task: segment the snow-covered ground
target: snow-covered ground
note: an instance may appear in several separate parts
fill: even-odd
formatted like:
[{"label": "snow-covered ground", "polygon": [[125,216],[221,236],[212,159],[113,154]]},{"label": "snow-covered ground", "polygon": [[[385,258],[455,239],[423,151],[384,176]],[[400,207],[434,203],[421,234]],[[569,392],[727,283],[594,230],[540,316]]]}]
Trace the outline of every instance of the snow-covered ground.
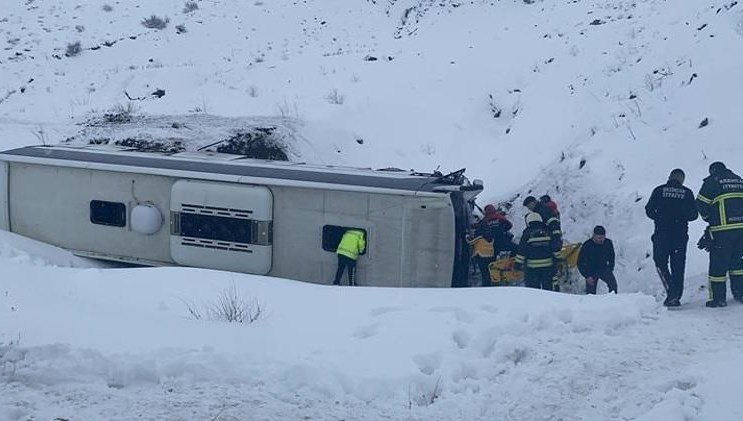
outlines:
[{"label": "snow-covered ground", "polygon": [[[131,108],[155,121],[177,121],[180,128],[164,136],[182,137],[189,148],[201,147],[214,132],[197,122],[210,121],[226,133],[243,124],[275,124],[290,147],[290,159],[320,163],[444,171],[467,167],[467,174],[486,183],[481,202],[512,202],[511,216],[520,228],[523,195],[550,193],[561,206],[566,240],[583,241],[596,223],[605,225],[618,250],[619,296],[586,297],[516,289],[408,290],[329,288],[282,280],[183,268],[135,269],[111,268],[5,234],[0,241],[0,419],[287,419],[740,420],[743,410],[735,391],[742,389],[740,305],[717,311],[704,310],[706,255],[690,247],[685,310],[669,313],[657,306],[660,288],[650,257],[650,224],[642,210],[650,192],[675,166],[686,170],[688,186],[697,191],[711,161],[722,159],[737,172],[743,171],[743,102],[743,4],[733,0],[689,1],[543,0],[527,4],[520,0],[367,0],[196,2],[197,8],[186,13],[183,2],[30,0],[3,3],[0,17],[0,148],[59,142],[76,135],[109,136],[84,123],[111,110]],[[266,310],[255,324],[242,325],[190,319],[187,304],[206,306],[232,285]],[[164,30],[146,29],[140,22],[153,14],[170,19]],[[702,222],[691,224],[692,241],[702,232]],[[80,54],[64,54],[79,40]]]},{"label": "snow-covered ground", "polygon": [[[462,290],[357,288],[320,286],[280,279],[183,268],[131,269],[101,269],[53,250],[19,244],[16,236],[2,235],[6,248],[0,258],[0,319],[3,323],[0,351],[0,419],[221,420],[332,419],[627,420],[735,420],[743,416],[743,405],[736,399],[742,364],[743,328],[738,322],[743,306],[709,312],[697,293],[687,309],[668,313],[649,296],[638,294],[587,296],[548,293],[520,288],[499,288]],[[251,325],[194,319],[187,308],[203,308],[234,288],[250,305],[261,305],[261,314]]]}]

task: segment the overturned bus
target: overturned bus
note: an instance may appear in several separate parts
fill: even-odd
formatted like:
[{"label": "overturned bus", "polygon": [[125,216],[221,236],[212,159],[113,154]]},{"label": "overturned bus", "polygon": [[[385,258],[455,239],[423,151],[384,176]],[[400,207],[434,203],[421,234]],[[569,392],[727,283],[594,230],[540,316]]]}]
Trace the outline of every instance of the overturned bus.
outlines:
[{"label": "overturned bus", "polygon": [[337,265],[335,250],[345,229],[360,229],[366,234],[367,250],[358,262],[356,278],[360,286],[431,287],[467,286],[469,255],[465,235],[471,220],[471,202],[482,189],[482,183],[466,180],[463,169],[447,175],[309,165],[301,163],[254,160],[238,155],[207,152],[149,153],[105,145],[79,146],[34,146],[0,152],[0,228],[64,248],[82,256],[146,265],[182,265],[280,277],[317,283],[332,283]]}]

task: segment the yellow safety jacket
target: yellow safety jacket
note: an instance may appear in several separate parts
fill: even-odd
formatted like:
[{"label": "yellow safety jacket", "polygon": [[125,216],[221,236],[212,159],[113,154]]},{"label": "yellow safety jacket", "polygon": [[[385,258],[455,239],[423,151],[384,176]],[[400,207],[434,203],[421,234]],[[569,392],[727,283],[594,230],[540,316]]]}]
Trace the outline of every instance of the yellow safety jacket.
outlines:
[{"label": "yellow safety jacket", "polygon": [[336,252],[353,260],[357,260],[359,254],[364,252],[365,248],[365,240],[363,231],[357,230],[348,230],[343,235]]},{"label": "yellow safety jacket", "polygon": [[493,242],[489,242],[483,236],[478,236],[473,239],[469,240],[468,242],[472,248],[472,257],[483,257],[485,258],[494,257],[495,253]]}]

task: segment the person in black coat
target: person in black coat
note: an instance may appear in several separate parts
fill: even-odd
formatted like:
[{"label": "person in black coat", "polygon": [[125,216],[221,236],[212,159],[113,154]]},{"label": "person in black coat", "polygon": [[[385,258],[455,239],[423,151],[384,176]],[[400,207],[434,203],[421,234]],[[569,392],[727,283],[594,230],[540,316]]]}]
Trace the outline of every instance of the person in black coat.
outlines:
[{"label": "person in black coat", "polygon": [[586,279],[586,294],[596,294],[598,280],[603,280],[607,285],[610,292],[617,293],[617,282],[613,272],[615,264],[615,253],[612,241],[606,237],[606,232],[603,226],[598,225],[594,228],[592,238],[584,242],[581,247],[578,259],[578,267],[579,271]]},{"label": "person in black coat", "polygon": [[684,286],[684,276],[688,238],[688,222],[698,219],[698,214],[693,192],[689,189],[683,186],[685,175],[681,169],[674,169],[670,174],[668,181],[664,184],[656,187],[653,191],[645,209],[647,216],[654,221],[655,227],[652,237],[653,249],[653,257],[657,270],[667,294],[664,305],[670,307],[679,306]]}]

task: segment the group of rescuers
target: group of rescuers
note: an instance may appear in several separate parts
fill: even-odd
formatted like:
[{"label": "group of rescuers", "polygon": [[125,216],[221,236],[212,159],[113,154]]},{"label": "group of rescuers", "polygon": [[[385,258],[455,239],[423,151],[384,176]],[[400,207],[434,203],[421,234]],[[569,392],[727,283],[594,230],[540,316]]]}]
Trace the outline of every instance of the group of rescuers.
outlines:
[{"label": "group of rescuers", "polygon": [[[709,225],[697,244],[698,248],[709,252],[708,290],[710,296],[705,306],[714,308],[726,306],[726,280],[729,275],[732,295],[735,300],[743,303],[743,179],[718,161],[709,165],[709,176],[705,178],[696,200],[691,189],[684,186],[685,175],[682,169],[672,169],[667,182],[654,188],[645,208],[647,216],[654,221],[655,228],[651,238],[653,246],[653,260],[666,293],[665,307],[678,307],[683,293],[685,264],[688,239],[688,223],[700,217]],[[474,233],[467,238],[472,248],[473,260],[480,270],[483,286],[491,286],[489,265],[500,254],[506,252],[514,258],[514,269],[524,270],[524,286],[559,292],[558,266],[565,257],[562,253],[563,244],[559,209],[556,204],[547,194],[538,200],[532,196],[525,197],[523,204],[528,210],[525,216],[526,226],[517,245],[513,240],[512,224],[502,212],[492,205],[485,206],[482,218],[473,225]],[[612,241],[606,237],[606,229],[598,224],[593,230],[592,236],[581,245],[577,265],[580,274],[586,279],[586,294],[596,294],[598,280],[604,280],[610,292],[617,293],[617,282],[614,275],[615,253]],[[338,267],[334,283],[338,286],[344,271],[348,271],[349,285],[356,285],[353,276],[357,258],[365,249],[364,231],[351,229],[344,233],[337,249]]]},{"label": "group of rescuers", "polygon": [[[474,224],[474,234],[467,239],[472,247],[473,259],[481,272],[483,286],[492,286],[489,266],[501,253],[507,253],[514,258],[514,269],[524,271],[524,286],[544,290],[559,291],[560,281],[558,274],[558,266],[565,257],[562,253],[563,244],[560,217],[560,213],[556,204],[549,195],[543,195],[538,200],[533,196],[526,197],[522,203],[527,210],[525,217],[526,226],[517,245],[513,240],[512,225],[504,214],[492,205],[487,205],[483,211],[483,217]],[[613,273],[615,262],[615,254],[612,241],[606,237],[606,229],[600,225],[594,227],[592,237],[584,242],[581,246],[577,264],[580,273],[586,278],[586,294],[596,294],[598,280],[603,280],[611,292],[617,293],[617,282]]]},{"label": "group of rescuers", "polygon": [[[719,161],[709,165],[709,176],[705,178],[696,200],[692,191],[684,185],[685,175],[682,169],[672,169],[667,182],[654,188],[645,208],[646,214],[654,222],[655,228],[651,237],[655,267],[666,292],[665,307],[678,307],[683,293],[686,256],[688,240],[688,223],[700,217],[709,225],[697,244],[698,248],[709,252],[708,288],[709,298],[705,306],[714,308],[726,306],[726,281],[729,276],[733,299],[743,303],[743,179]],[[561,255],[563,245],[559,211],[555,202],[546,194],[538,200],[529,195],[522,204],[529,209],[525,217],[526,227],[517,246],[513,241],[513,236],[509,231],[512,225],[493,205],[486,206],[481,220],[474,225],[475,233],[469,240],[473,248],[473,258],[481,272],[483,285],[490,285],[489,265],[502,251],[514,256],[514,269],[524,270],[524,284],[528,287],[559,291],[557,267],[565,257]],[[611,240],[607,239],[605,227],[599,225],[593,228],[593,236],[581,245],[577,265],[579,271],[586,281],[586,294],[595,294],[598,279],[605,281],[610,292],[617,293],[617,282],[614,275],[615,253]]]}]

